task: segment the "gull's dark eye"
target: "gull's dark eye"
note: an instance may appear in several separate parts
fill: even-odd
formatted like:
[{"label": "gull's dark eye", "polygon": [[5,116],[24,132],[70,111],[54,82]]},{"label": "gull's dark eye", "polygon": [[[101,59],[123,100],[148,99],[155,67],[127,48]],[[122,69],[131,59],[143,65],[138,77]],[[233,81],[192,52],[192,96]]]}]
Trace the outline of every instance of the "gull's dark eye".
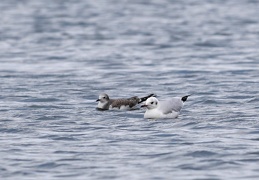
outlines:
[{"label": "gull's dark eye", "polygon": [[152,105],[154,102],[151,102]]},{"label": "gull's dark eye", "polygon": [[157,105],[157,101],[155,104]]},{"label": "gull's dark eye", "polygon": [[107,97],[102,97],[105,99]]}]

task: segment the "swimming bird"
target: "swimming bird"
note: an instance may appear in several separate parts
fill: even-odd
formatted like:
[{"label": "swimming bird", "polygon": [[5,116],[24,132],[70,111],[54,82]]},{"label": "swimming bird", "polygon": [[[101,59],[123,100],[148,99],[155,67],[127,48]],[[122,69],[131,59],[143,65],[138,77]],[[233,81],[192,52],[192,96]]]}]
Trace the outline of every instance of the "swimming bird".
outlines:
[{"label": "swimming bird", "polygon": [[140,107],[146,107],[147,109],[144,115],[144,118],[150,119],[169,118],[177,118],[184,104],[184,103],[190,95],[186,95],[188,96],[178,97],[176,97],[168,99],[163,101],[159,101],[156,97],[151,97],[146,100],[145,104]]},{"label": "swimming bird", "polygon": [[98,99],[95,101],[98,102],[97,109],[102,110],[107,110],[111,108],[116,108],[122,110],[126,110],[131,109],[136,106],[136,105],[145,101],[149,98],[152,97],[156,96],[155,94],[151,94],[147,96],[140,98],[136,96],[129,98],[114,99],[110,99],[108,95],[104,93],[100,94]]}]

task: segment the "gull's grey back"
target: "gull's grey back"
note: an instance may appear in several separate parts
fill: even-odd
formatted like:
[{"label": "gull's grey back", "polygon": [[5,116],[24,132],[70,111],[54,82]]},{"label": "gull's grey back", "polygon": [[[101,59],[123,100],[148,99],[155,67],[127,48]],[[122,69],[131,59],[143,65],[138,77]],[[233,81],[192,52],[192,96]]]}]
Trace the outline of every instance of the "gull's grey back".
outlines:
[{"label": "gull's grey back", "polygon": [[182,110],[183,104],[183,100],[182,102],[181,98],[175,97],[173,98],[172,98],[168,100],[163,100],[159,101],[159,107],[157,107],[163,111],[163,113],[167,114],[172,112],[173,111],[180,112],[181,108]]}]

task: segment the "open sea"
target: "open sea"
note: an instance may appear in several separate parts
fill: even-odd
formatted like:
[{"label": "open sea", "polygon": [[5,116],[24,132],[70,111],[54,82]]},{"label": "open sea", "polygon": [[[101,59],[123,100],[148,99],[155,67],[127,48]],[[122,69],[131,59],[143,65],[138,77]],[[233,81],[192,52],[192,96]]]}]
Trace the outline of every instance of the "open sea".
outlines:
[{"label": "open sea", "polygon": [[[87,179],[152,180],[177,179],[184,180],[204,180],[259,179],[259,4],[258,0],[113,0],[1,0],[0,7],[0,179],[6,180],[51,179],[83,180]],[[149,120],[143,118],[145,110],[140,108],[130,111],[96,111],[96,101],[99,94],[105,92],[112,98],[126,98],[134,96],[145,96],[151,93],[157,94],[159,99],[191,94],[177,119],[165,119]]]}]

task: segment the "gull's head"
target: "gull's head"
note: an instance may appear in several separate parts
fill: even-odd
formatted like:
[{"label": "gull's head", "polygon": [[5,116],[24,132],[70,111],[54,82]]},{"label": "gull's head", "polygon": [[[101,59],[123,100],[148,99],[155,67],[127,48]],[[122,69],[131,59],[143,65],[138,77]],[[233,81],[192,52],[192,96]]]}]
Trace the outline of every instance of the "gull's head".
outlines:
[{"label": "gull's head", "polygon": [[105,103],[109,101],[109,96],[107,94],[103,93],[101,94],[100,94],[98,99],[95,101],[99,102],[98,101],[102,103]]},{"label": "gull's head", "polygon": [[147,109],[153,109],[157,108],[158,104],[158,99],[154,97],[151,97],[147,99],[144,105],[140,106],[143,107],[147,107]]}]

